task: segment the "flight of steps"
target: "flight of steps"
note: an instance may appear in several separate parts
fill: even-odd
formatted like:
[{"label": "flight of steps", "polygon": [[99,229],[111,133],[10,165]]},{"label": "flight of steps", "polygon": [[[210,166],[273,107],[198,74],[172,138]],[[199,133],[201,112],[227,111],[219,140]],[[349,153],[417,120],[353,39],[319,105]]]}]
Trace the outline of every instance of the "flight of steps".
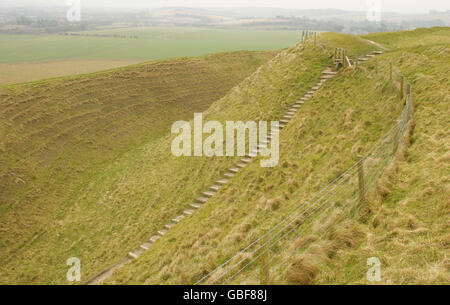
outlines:
[{"label": "flight of steps", "polygon": [[[133,259],[137,258],[143,253],[150,248],[152,244],[166,234],[169,230],[180,222],[185,218],[195,213],[196,210],[200,208],[237,174],[244,168],[250,164],[257,155],[257,152],[267,147],[276,131],[272,130],[267,139],[263,139],[260,143],[257,148],[249,151],[246,156],[242,158],[239,162],[225,172],[222,177],[213,184],[206,190],[199,195],[182,214],[174,218],[159,231],[147,241],[134,251],[128,253],[128,256]],[[280,120],[279,129],[278,131],[282,129],[287,125],[304,103],[311,99],[317,90],[328,80],[336,76],[337,72],[334,71],[329,67],[322,72],[319,82],[315,85],[299,100],[294,104],[291,107]]]},{"label": "flight of steps", "polygon": [[373,51],[372,53],[367,55],[364,57],[358,58],[358,60],[361,64],[361,62],[365,62],[369,60],[370,58],[383,54],[383,51]]}]

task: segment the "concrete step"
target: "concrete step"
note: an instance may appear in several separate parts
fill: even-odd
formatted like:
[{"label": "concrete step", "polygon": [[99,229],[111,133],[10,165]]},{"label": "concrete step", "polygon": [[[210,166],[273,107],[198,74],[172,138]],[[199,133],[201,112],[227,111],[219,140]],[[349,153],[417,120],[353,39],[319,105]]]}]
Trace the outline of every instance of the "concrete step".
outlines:
[{"label": "concrete step", "polygon": [[237,173],[241,170],[238,168],[231,168],[228,170],[234,173]]},{"label": "concrete step", "polygon": [[373,54],[377,54],[378,55],[383,54],[383,51],[373,51]]},{"label": "concrete step", "polygon": [[188,215],[192,215],[195,211],[191,209],[186,209],[188,210],[183,211],[183,214]]},{"label": "concrete step", "polygon": [[161,238],[161,235],[154,235],[156,236],[152,236],[149,240],[152,244],[153,243],[157,241],[157,240]]},{"label": "concrete step", "polygon": [[323,70],[322,75],[335,75],[338,73],[334,71],[332,71],[326,70],[328,71],[324,71]]},{"label": "concrete step", "polygon": [[249,163],[253,161],[249,158],[244,158],[240,160],[245,163]]},{"label": "concrete step", "polygon": [[375,57],[377,55],[371,54],[369,54],[365,56],[369,57]]},{"label": "concrete step", "polygon": [[206,197],[199,197],[195,199],[197,201],[201,203],[205,203],[210,199]]},{"label": "concrete step", "polygon": [[[282,123],[288,123],[291,121],[289,120],[283,119],[279,121]],[[280,126],[281,126],[281,125],[280,124]]]},{"label": "concrete step", "polygon": [[228,172],[223,175],[226,177],[231,178],[235,176],[235,174],[234,173],[230,173]]},{"label": "concrete step", "polygon": [[315,86],[311,88],[314,90],[317,90],[321,87],[319,86]]},{"label": "concrete step", "polygon": [[169,231],[166,229],[162,229],[158,231],[158,234],[162,236],[163,236]]},{"label": "concrete step", "polygon": [[281,118],[287,120],[288,120],[292,119],[293,115],[285,115]]},{"label": "concrete step", "polygon": [[212,191],[206,191],[201,193],[203,194],[201,195],[204,195],[208,197],[210,197],[214,196],[216,192]]},{"label": "concrete step", "polygon": [[227,183],[228,183],[229,180],[227,179],[221,179],[215,182],[222,185],[223,185]]},{"label": "concrete step", "polygon": [[146,251],[147,250],[151,247],[152,243],[147,242],[143,244],[139,247],[142,249]]},{"label": "concrete step", "polygon": [[165,228],[170,229],[176,225],[176,223],[168,223],[170,224],[166,224],[165,227]]},{"label": "concrete step", "polygon": [[136,250],[132,252],[130,252],[128,253],[129,257],[134,258],[132,259],[137,259],[144,251],[145,250],[141,248]]},{"label": "concrete step", "polygon": [[219,189],[222,187],[218,185],[213,185],[209,187],[211,188],[209,189],[216,191],[216,192],[220,190]]},{"label": "concrete step", "polygon": [[184,215],[180,215],[171,220],[174,221],[176,223],[178,223],[184,218],[186,217]]},{"label": "concrete step", "polygon": [[302,103],[300,104],[296,104],[292,106],[293,108],[297,109],[301,108],[301,104],[304,104]]},{"label": "concrete step", "polygon": [[197,209],[201,207],[201,204],[197,203],[194,203],[190,204],[190,206],[196,209]]},{"label": "concrete step", "polygon": [[238,167],[243,168],[247,166],[247,164],[243,163],[239,163],[235,165]]}]

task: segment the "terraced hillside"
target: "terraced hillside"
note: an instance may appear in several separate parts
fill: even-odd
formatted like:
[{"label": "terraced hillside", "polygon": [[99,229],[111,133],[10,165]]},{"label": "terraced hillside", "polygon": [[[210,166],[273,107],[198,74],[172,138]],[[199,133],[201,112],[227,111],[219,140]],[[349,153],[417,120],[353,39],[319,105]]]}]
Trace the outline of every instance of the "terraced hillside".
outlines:
[{"label": "terraced hillside", "polygon": [[[389,82],[388,61],[392,60],[414,85],[415,127],[404,151],[404,158],[400,157],[377,185],[376,192],[368,197],[366,204],[354,217],[347,218],[331,229],[322,241],[314,234],[325,224],[319,221],[313,223],[311,234],[276,246],[281,261],[288,261],[283,268],[269,268],[269,282],[277,284],[288,283],[293,284],[366,283],[367,261],[368,257],[378,257],[382,263],[382,283],[449,283],[448,246],[449,236],[448,163],[448,93],[449,41],[424,45],[421,41],[434,41],[429,36],[449,29],[435,29],[428,31],[419,30],[411,32],[416,43],[407,42],[408,47],[400,44],[375,61],[371,59],[356,71],[345,71],[326,83],[302,106],[282,132],[280,142],[281,166],[264,170],[257,161],[244,168],[191,216],[186,218],[166,233],[138,258],[114,272],[107,284],[193,284],[264,234],[301,203],[306,201],[341,174],[370,149],[393,126],[403,107],[397,89]],[[244,82],[233,95],[234,100],[248,100],[249,85],[257,86],[256,78],[267,76],[280,69],[282,58],[305,56],[305,51],[297,47],[279,55],[280,59],[269,64],[270,70],[263,69],[252,83]],[[319,49],[345,42],[352,55],[365,54],[370,50],[362,41],[343,35],[323,34]],[[260,279],[258,264],[239,274],[231,283],[258,284]],[[262,92],[264,97],[249,100],[258,101],[283,100],[289,105],[292,100],[276,92]],[[376,41],[395,40],[397,33],[365,37]],[[294,101],[303,95],[303,83],[293,83]],[[296,246],[305,242],[309,244],[305,251],[294,252]],[[226,97],[210,108],[212,112],[231,97]],[[297,65],[290,65],[285,73],[299,69]],[[339,207],[333,215],[341,213]],[[336,203],[343,207],[345,201]]]},{"label": "terraced hillside", "polygon": [[[216,100],[274,56],[276,52],[232,52],[193,58],[185,58],[149,63],[96,74],[50,80],[0,88],[0,283],[61,283],[65,280],[62,272],[58,278],[54,270],[63,270],[68,253],[80,253],[77,246],[91,234],[97,236],[98,240],[88,246],[83,246],[83,252],[89,252],[94,248],[98,252],[109,252],[109,247],[100,246],[104,237],[120,233],[120,229],[102,232],[96,225],[101,225],[101,218],[88,219],[79,214],[79,210],[109,209],[107,199],[110,195],[96,193],[89,201],[85,200],[86,188],[90,189],[89,194],[94,194],[99,182],[106,179],[102,174],[108,172],[107,177],[112,177],[124,170],[136,158],[145,153],[143,148],[169,132],[173,121],[191,118],[193,112],[203,112]],[[98,268],[108,260],[98,262]]]}]

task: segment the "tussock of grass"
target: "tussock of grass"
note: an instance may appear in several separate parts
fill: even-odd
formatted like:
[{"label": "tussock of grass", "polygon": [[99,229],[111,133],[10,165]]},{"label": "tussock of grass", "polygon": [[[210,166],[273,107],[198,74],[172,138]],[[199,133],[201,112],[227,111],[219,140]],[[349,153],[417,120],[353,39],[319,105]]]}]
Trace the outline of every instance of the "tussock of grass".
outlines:
[{"label": "tussock of grass", "polygon": [[313,280],[317,275],[319,271],[317,264],[318,257],[312,254],[306,255],[303,254],[293,258],[292,262],[287,271],[287,276],[288,284],[303,285],[311,284]]}]

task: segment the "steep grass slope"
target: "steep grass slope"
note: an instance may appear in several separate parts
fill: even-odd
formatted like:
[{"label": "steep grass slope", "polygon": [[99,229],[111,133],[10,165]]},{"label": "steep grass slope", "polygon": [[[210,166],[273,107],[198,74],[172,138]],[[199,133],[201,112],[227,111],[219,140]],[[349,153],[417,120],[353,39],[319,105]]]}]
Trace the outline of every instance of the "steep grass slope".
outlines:
[{"label": "steep grass slope", "polygon": [[356,226],[363,235],[353,248],[338,252],[330,259],[326,259],[316,266],[320,271],[313,283],[368,283],[365,276],[367,271],[366,260],[370,257],[378,257],[381,262],[381,284],[450,284],[450,263],[449,259],[450,241],[450,201],[448,195],[450,191],[450,134],[449,130],[450,98],[450,28],[434,28],[403,32],[373,34],[365,37],[391,47],[391,51],[379,58],[380,62],[393,62],[405,75],[413,85],[415,113],[415,126],[410,138],[410,142],[394,167],[390,169],[379,184],[377,193],[371,198],[367,212]]},{"label": "steep grass slope", "polygon": [[[47,194],[41,197],[52,209],[44,205],[34,205],[40,202],[29,195],[27,206],[35,209],[23,209],[18,205],[5,207],[8,212],[4,219],[10,221],[2,227],[2,231],[9,230],[4,239],[6,251],[2,259],[1,281],[19,283],[66,283],[67,259],[74,256],[81,259],[83,279],[85,281],[124,257],[128,251],[135,249],[171,219],[189,206],[193,198],[235,162],[236,158],[175,158],[170,150],[172,136],[159,129],[161,136],[137,142],[134,150],[128,150],[110,162],[105,162],[84,176],[64,200],[59,202]],[[204,113],[204,120],[270,120],[279,118],[286,108],[304,94],[319,79],[321,72],[330,62],[331,49],[323,44],[317,47],[299,45],[283,52],[263,66],[223,98],[210,106]],[[133,140],[132,135],[148,124],[157,127],[160,121],[128,121],[123,116],[124,111],[115,117],[119,120],[116,126],[128,125],[133,132],[125,132],[122,139]],[[354,45],[363,45],[366,52],[374,48],[362,40],[348,36]],[[158,107],[152,112],[151,118],[171,111]],[[91,92],[100,90],[111,97],[110,87],[104,88],[97,86]],[[171,84],[167,79],[168,73],[158,73],[158,79]],[[180,96],[189,96],[197,91],[185,89],[180,92]],[[61,164],[48,174],[48,179],[54,179],[52,175],[65,166]],[[161,85],[154,89],[166,98],[165,86]],[[83,136],[99,130],[96,126],[84,130]],[[238,62],[231,71],[239,74],[242,65]],[[101,147],[98,152],[107,153],[111,142]],[[192,116],[198,108],[184,109]],[[128,75],[135,82],[139,82],[139,75]],[[219,87],[223,86],[222,80],[212,80]],[[168,239],[168,244],[177,245],[179,241]],[[179,72],[188,74],[193,70],[184,68]],[[74,164],[74,160],[62,159],[68,165]],[[218,59],[217,65],[223,65],[226,59]],[[66,175],[61,175],[62,181],[70,182]],[[105,131],[99,139],[109,139]],[[180,105],[174,105],[173,111],[180,109]],[[334,39],[333,35],[327,35],[330,42]],[[117,137],[110,140],[120,144]],[[23,223],[13,225],[19,218]],[[118,73],[120,80],[127,79]],[[205,82],[212,76],[206,74]],[[172,115],[171,120],[180,119]],[[54,148],[54,143],[46,149]],[[39,221],[36,226],[31,221]],[[21,227],[28,225],[27,230]],[[37,210],[45,206],[44,210]]]},{"label": "steep grass slope", "polygon": [[[357,160],[358,156],[368,150],[392,125],[395,118],[399,115],[402,105],[394,88],[382,77],[367,73],[364,69],[355,73],[346,72],[328,83],[316,93],[315,97],[302,107],[294,119],[282,132],[280,142],[281,164],[274,168],[261,168],[258,161],[245,168],[192,216],[185,219],[153,244],[151,248],[136,260],[117,270],[107,283],[124,284],[192,284],[260,236],[294,209],[298,203],[306,200],[331,181]],[[269,105],[290,104],[301,97],[315,82],[306,82],[305,75],[318,73],[303,65],[322,57],[325,64],[330,64],[329,54],[333,51],[333,47],[344,41],[352,55],[363,55],[374,49],[371,45],[353,36],[326,33],[320,36],[318,48],[310,46],[303,49],[301,45],[282,53],[274,60],[220,101],[212,105],[208,112],[213,118],[217,117],[223,103],[231,101],[235,104],[246,102],[246,107],[242,111]],[[258,283],[257,278],[252,273],[256,269],[250,269],[232,283]],[[199,169],[200,175],[193,178],[209,178],[206,172]],[[272,115],[260,115],[258,119],[280,115],[278,111]],[[272,83],[273,90],[265,85],[269,79]],[[236,112],[231,118],[242,119]],[[267,108],[266,113],[274,113]],[[253,114],[246,119],[254,119]]]},{"label": "steep grass slope", "polygon": [[[193,58],[185,58],[144,64],[111,71],[0,88],[0,283],[63,283],[65,277],[62,271],[57,277],[56,272],[65,269],[65,261],[71,254],[96,252],[109,252],[107,236],[119,234],[125,224],[113,221],[96,216],[88,219],[82,211],[88,213],[93,210],[106,217],[112,216],[104,212],[110,208],[109,194],[94,192],[104,181],[125,169],[136,158],[146,158],[141,148],[150,145],[169,132],[173,121],[191,118],[193,112],[203,112],[216,100],[274,56],[275,52],[232,52]],[[110,225],[119,227],[100,233],[102,222],[107,220]],[[99,237],[87,246],[79,246],[92,235]],[[139,202],[141,195],[126,196],[126,201]],[[87,188],[92,196],[89,201],[84,200]],[[120,240],[112,238],[120,248]],[[98,259],[99,269],[104,261]]]}]

